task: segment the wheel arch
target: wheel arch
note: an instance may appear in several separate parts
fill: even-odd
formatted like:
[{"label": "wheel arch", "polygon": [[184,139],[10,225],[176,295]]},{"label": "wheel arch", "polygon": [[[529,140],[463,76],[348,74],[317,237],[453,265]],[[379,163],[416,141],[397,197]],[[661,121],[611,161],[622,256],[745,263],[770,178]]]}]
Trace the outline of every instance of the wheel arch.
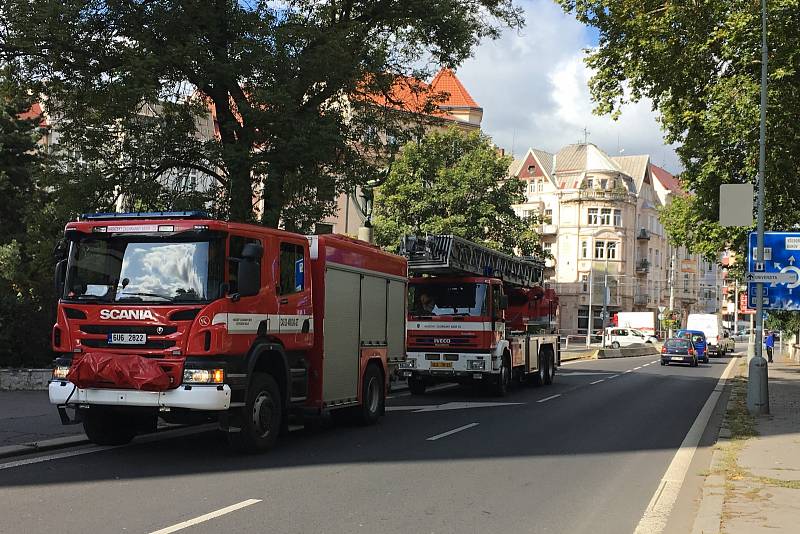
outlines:
[{"label": "wheel arch", "polygon": [[264,372],[269,374],[274,377],[280,389],[282,402],[285,408],[288,404],[290,391],[289,387],[290,383],[288,359],[283,346],[279,343],[267,340],[262,341],[257,341],[253,346],[248,356],[247,368],[248,372],[248,377],[252,377],[253,373],[260,372]]}]

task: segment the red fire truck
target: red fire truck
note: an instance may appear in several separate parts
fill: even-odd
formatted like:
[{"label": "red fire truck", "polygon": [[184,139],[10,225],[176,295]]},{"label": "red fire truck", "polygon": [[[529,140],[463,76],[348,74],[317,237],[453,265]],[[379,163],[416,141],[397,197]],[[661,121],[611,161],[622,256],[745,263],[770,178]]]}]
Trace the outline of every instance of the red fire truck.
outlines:
[{"label": "red fire truck", "polygon": [[332,235],[308,237],[265,227],[214,220],[199,212],[158,213],[89,215],[67,225],[68,255],[56,267],[56,282],[61,291],[57,321],[52,332],[52,346],[58,355],[48,393],[65,423],[81,421],[89,438],[99,444],[120,444],[130,441],[141,429],[154,429],[159,416],[171,422],[213,416],[238,450],[259,451],[271,447],[291,415],[311,416],[347,409],[369,424],[383,415],[388,362],[405,359],[406,260],[359,241]]},{"label": "red fire truck", "polygon": [[408,380],[412,394],[423,394],[427,386],[440,382],[487,383],[497,395],[504,396],[513,380],[551,385],[560,362],[559,337],[554,333],[558,309],[558,300],[553,290],[542,287],[543,260],[513,257],[451,235],[430,235],[425,237],[407,236],[401,247],[409,265],[409,312],[407,324],[407,360],[401,364],[402,373]]}]

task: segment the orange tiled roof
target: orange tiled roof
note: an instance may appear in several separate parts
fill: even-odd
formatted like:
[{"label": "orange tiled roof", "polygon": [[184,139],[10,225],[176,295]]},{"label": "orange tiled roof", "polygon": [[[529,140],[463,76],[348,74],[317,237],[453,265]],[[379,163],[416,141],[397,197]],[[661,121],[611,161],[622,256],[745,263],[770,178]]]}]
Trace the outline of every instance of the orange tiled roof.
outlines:
[{"label": "orange tiled roof", "polygon": [[447,99],[439,104],[442,106],[447,107],[458,107],[481,108],[471,96],[452,70],[447,68],[442,68],[432,81],[430,87],[433,92],[447,94]]},{"label": "orange tiled roof", "polygon": [[39,118],[39,125],[43,127],[47,125],[46,119],[43,113],[42,105],[38,102],[34,102],[29,110],[19,115],[19,119],[26,120]]},{"label": "orange tiled roof", "polygon": [[684,192],[679,181],[670,173],[664,169],[656,165],[651,163],[650,166],[651,173],[659,180],[664,187],[681,196]]}]

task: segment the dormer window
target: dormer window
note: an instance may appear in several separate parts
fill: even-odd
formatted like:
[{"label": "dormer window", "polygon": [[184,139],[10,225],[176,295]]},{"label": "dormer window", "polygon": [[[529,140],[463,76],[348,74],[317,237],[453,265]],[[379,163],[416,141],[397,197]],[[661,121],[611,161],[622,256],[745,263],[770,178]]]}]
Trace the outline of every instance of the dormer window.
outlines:
[{"label": "dormer window", "polygon": [[533,174],[535,170],[535,165],[529,165],[527,171],[528,169],[528,173]]}]

